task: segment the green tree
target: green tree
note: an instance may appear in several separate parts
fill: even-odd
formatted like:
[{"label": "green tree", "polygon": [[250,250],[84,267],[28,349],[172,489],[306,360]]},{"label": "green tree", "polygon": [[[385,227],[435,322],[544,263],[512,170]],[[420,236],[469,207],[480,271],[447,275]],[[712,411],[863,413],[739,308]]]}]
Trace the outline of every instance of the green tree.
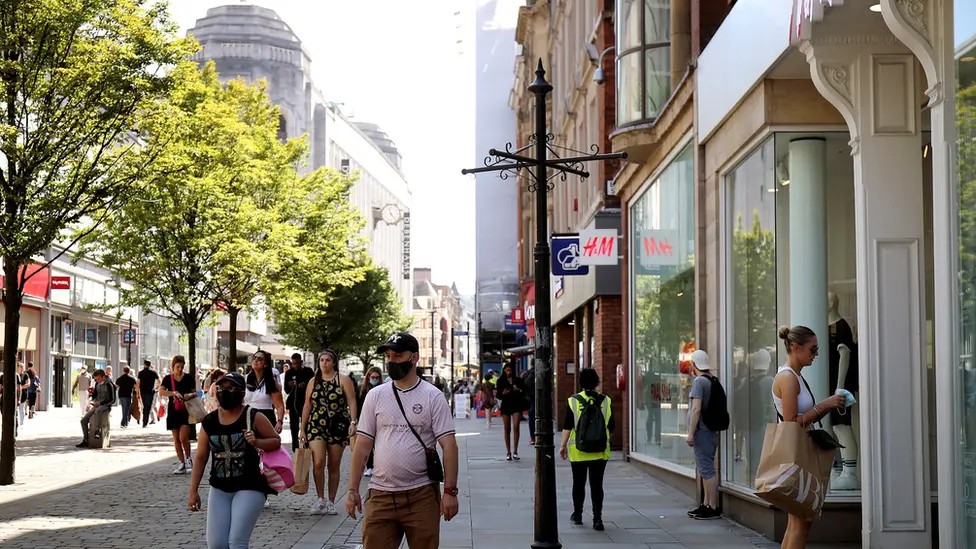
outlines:
[{"label": "green tree", "polygon": [[747,355],[759,349],[775,346],[777,334],[776,281],[776,250],[775,231],[762,228],[758,211],[754,211],[751,230],[744,230],[741,213],[737,218],[732,237],[731,273],[732,277],[733,345]]},{"label": "green tree", "polygon": [[165,167],[154,171],[136,199],[110,214],[102,228],[86,236],[83,249],[133,286],[120,291],[121,303],[161,312],[184,327],[188,340],[189,375],[196,375],[196,337],[219,297],[236,307],[243,307],[252,289],[245,279],[260,263],[267,247],[287,240],[288,227],[275,227],[274,219],[262,215],[267,204],[296,184],[294,162],[302,155],[302,143],[281,144],[276,140],[278,115],[260,85],[248,85],[239,80],[222,85],[212,63],[200,70],[191,66],[187,84],[174,93],[175,108],[167,127],[152,127],[148,141],[159,141],[164,150],[160,164]]},{"label": "green tree", "polygon": [[146,141],[147,131],[168,126],[166,98],[183,74],[173,68],[185,62],[192,50],[191,42],[177,38],[175,25],[168,18],[164,5],[138,0],[13,0],[0,3],[0,150],[4,160],[0,165],[0,253],[3,257],[5,322],[3,364],[4,371],[2,438],[0,445],[0,486],[14,483],[15,364],[24,284],[37,271],[26,267],[56,241],[68,250],[73,244],[65,230],[82,226],[81,234],[96,228],[106,214],[124,203],[137,188],[146,171],[158,162],[158,141]]},{"label": "green tree", "polygon": [[330,347],[342,356],[355,356],[367,367],[376,356],[376,348],[393,332],[407,329],[411,322],[401,314],[401,304],[388,278],[388,271],[365,262],[362,267],[362,278],[352,284],[335,286],[331,290],[327,306],[311,317],[295,317],[276,313],[276,330],[286,344],[317,352]]}]

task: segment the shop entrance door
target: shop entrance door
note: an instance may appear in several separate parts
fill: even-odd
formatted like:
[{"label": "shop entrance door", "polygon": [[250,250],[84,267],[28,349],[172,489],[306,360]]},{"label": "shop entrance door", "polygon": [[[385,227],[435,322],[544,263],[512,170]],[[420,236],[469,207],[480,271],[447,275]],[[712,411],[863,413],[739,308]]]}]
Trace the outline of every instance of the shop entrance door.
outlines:
[{"label": "shop entrance door", "polygon": [[53,387],[54,407],[65,407],[64,394],[65,396],[65,379],[66,375],[65,370],[65,361],[63,357],[54,357],[54,376]]}]

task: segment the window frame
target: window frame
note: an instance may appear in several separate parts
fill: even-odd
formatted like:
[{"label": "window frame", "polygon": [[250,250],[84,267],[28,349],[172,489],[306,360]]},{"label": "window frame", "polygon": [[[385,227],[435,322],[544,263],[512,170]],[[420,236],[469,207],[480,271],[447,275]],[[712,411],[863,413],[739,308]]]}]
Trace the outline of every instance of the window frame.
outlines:
[{"label": "window frame", "polygon": [[[652,50],[667,49],[670,57],[670,22],[668,32],[668,41],[647,42],[646,0],[640,0],[640,34],[638,44],[624,49],[615,51],[615,68],[616,80],[615,85],[624,80],[621,76],[626,71],[621,61],[630,55],[638,55],[639,59],[637,76],[639,77],[640,116],[634,120],[621,121],[619,105],[622,93],[619,87],[616,91],[617,113],[615,122],[617,127],[625,127],[635,125],[650,120],[655,120],[661,112],[655,112],[652,117],[648,111],[647,64],[646,60],[648,52]],[[615,33],[619,44],[620,38],[624,35],[621,28],[624,23],[623,18],[618,18],[615,28]],[[621,13],[620,3],[625,0],[616,0],[615,7],[616,13]],[[670,89],[672,84],[668,75]],[[662,104],[666,103],[666,97]],[[639,0],[630,0],[636,2]]]}]

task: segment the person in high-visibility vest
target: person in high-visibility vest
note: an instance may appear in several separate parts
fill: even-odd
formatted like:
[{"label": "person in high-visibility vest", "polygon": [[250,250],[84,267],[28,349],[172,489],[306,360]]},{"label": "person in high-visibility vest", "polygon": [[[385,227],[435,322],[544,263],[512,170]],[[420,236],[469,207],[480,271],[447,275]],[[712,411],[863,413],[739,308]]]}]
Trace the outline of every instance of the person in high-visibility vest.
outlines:
[{"label": "person in high-visibility vest", "polygon": [[[573,497],[574,511],[571,517],[571,522],[576,525],[582,525],[582,515],[587,477],[589,477],[593,514],[593,528],[598,531],[603,531],[602,511],[604,498],[603,481],[605,471],[610,455],[610,436],[614,429],[614,420],[611,413],[611,398],[595,390],[599,384],[599,375],[593,368],[580,370],[579,381],[582,391],[568,399],[567,413],[564,419],[560,452],[562,459],[570,459],[573,477]],[[602,429],[592,423],[601,420],[605,424]],[[581,436],[576,435],[579,427]]]}]

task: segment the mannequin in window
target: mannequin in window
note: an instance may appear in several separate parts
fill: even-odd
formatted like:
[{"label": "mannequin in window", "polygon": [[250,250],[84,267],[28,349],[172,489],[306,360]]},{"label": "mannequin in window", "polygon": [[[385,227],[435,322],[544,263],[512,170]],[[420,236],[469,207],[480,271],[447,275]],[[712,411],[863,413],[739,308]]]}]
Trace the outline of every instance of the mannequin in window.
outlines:
[{"label": "mannequin in window", "polygon": [[[857,347],[852,327],[839,313],[839,297],[831,291],[828,295],[829,350],[829,386],[834,390],[845,389],[857,396],[859,385]],[[856,490],[860,488],[858,465],[859,416],[858,403],[845,410],[831,410],[830,421],[835,435],[840,443],[845,447],[841,449],[842,467],[838,475],[836,470],[830,484],[832,490]]]}]

